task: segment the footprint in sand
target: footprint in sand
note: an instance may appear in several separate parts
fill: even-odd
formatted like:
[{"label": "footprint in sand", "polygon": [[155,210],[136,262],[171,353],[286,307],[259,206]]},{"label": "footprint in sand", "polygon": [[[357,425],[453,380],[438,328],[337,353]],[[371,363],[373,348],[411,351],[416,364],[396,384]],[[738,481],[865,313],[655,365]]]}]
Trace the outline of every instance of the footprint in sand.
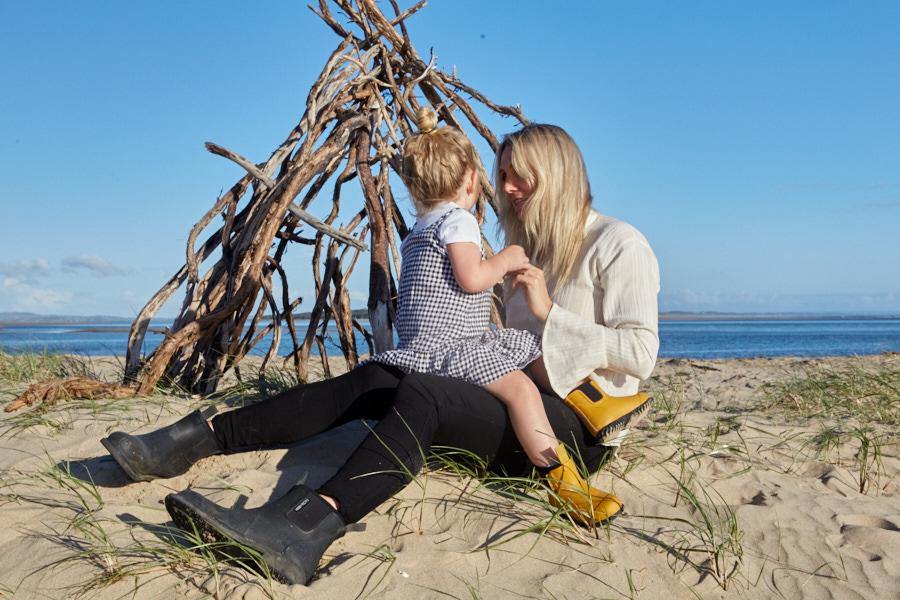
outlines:
[{"label": "footprint in sand", "polygon": [[842,533],[845,529],[859,527],[876,528],[894,532],[900,532],[900,515],[889,518],[885,518],[869,515],[839,515],[836,517],[842,524]]},{"label": "footprint in sand", "polygon": [[[742,504],[746,504],[760,506],[768,506],[769,504],[768,500],[769,496],[763,491],[759,491],[748,500],[743,501]],[[777,493],[773,495],[777,496]]]},{"label": "footprint in sand", "polygon": [[858,514],[838,515],[835,518],[840,525],[840,535],[830,537],[837,547],[844,548],[849,545],[859,552],[865,559],[871,562],[880,561],[895,554],[895,550],[900,544],[900,515],[886,517]]}]

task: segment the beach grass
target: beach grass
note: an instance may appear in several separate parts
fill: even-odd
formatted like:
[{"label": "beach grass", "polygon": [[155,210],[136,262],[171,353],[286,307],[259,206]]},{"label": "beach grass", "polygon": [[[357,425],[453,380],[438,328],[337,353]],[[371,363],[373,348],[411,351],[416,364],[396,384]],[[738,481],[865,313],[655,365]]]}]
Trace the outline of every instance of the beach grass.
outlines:
[{"label": "beach grass", "polygon": [[881,365],[864,366],[860,364],[852,364],[839,367],[815,366],[791,374],[783,380],[767,383],[763,388],[763,400],[760,408],[781,410],[788,415],[809,418],[819,417],[840,422],[852,419],[862,425],[874,423],[895,426],[900,425],[900,366],[894,360]]},{"label": "beach grass", "polygon": [[684,498],[690,508],[693,519],[676,519],[687,527],[675,529],[676,540],[673,546],[683,555],[699,553],[707,558],[700,566],[708,570],[723,589],[727,590],[729,581],[738,571],[742,565],[743,549],[742,543],[743,531],[739,524],[733,507],[728,504],[715,488],[705,482],[699,483],[694,473],[686,472],[683,468],[679,477],[672,476],[677,484],[676,498]]},{"label": "beach grass", "polygon": [[[419,472],[395,472],[412,485],[379,508],[376,515],[391,521],[383,537],[370,538],[350,551],[336,547],[322,559],[319,577],[348,568],[356,572],[358,598],[380,597],[397,585],[421,587],[424,593],[461,598],[490,597],[503,591],[479,571],[460,571],[430,588],[424,581],[400,581],[412,545],[423,536],[450,547],[448,552],[478,555],[479,564],[506,565],[511,561],[559,562],[560,571],[591,577],[574,565],[604,565],[607,581],[598,582],[598,597],[639,597],[645,575],[619,553],[624,539],[664,556],[663,566],[684,583],[683,595],[734,595],[763,585],[760,578],[794,569],[795,559],[760,554],[754,545],[755,526],[740,509],[760,494],[765,501],[777,497],[764,487],[754,488],[756,476],[816,477],[846,494],[866,494],[872,502],[896,494],[900,376],[896,360],[872,357],[868,360],[783,361],[781,371],[762,363],[760,384],[752,388],[738,378],[740,395],[723,402],[704,395],[706,373],[670,372],[651,382],[656,409],[639,425],[594,481],[626,499],[626,512],[618,519],[593,529],[584,528],[551,503],[547,490],[533,473],[511,476],[493,472],[481,457],[457,448],[420,449],[425,467]],[[178,532],[164,515],[124,520],[105,509],[83,509],[99,503],[88,487],[72,489],[49,498],[20,494],[19,500],[87,516],[65,519],[49,533],[71,556],[59,565],[92,565],[92,579],[82,579],[72,593],[88,596],[132,578],[144,586],[156,577],[174,573],[187,586],[212,595],[240,582],[279,593],[260,565],[238,563],[196,532]],[[260,379],[254,371],[227,381],[217,393],[205,396],[161,394],[168,412],[179,413],[198,406],[238,407],[250,404],[298,384],[292,369],[269,368]],[[205,474],[197,489],[249,495],[251,491],[227,475]],[[812,578],[832,570],[839,579],[844,555],[836,549],[823,553],[823,565],[807,575]],[[47,413],[88,415],[93,408],[70,402]],[[108,418],[134,419],[132,412]],[[553,597],[550,588],[540,588],[542,596]],[[68,496],[66,506],[53,504]]]},{"label": "beach grass", "polygon": [[[53,402],[41,402],[17,410],[4,417],[0,425],[0,438],[10,438],[20,434],[36,432],[53,436],[70,429],[78,422],[101,422],[112,428],[134,421],[151,423],[162,414],[171,414],[180,408],[178,400],[199,408],[219,404],[230,406],[240,406],[264,397],[273,390],[286,389],[292,382],[286,369],[269,369],[261,380],[247,385],[239,379],[216,393],[205,396],[192,395],[172,382],[161,381],[149,396],[119,398],[97,397],[59,399]],[[14,400],[32,384],[75,377],[80,377],[111,384],[120,384],[124,377],[124,363],[121,357],[96,357],[67,354],[35,353],[13,354],[0,351],[0,404]]]},{"label": "beach grass", "polygon": [[0,350],[0,383],[3,387],[23,385],[33,381],[62,377],[66,376],[69,359],[67,355],[44,353],[11,354]]},{"label": "beach grass", "polygon": [[839,366],[818,366],[801,370],[781,380],[767,383],[763,388],[762,409],[779,411],[787,417],[818,424],[819,430],[811,434],[798,434],[799,450],[797,458],[811,458],[851,469],[856,489],[861,494],[877,495],[898,476],[886,466],[886,456],[895,457],[900,445],[900,433],[897,428],[900,423],[900,368],[896,360],[864,365],[853,362]]},{"label": "beach grass", "polygon": [[659,427],[668,428],[672,427],[683,413],[686,400],[686,394],[684,382],[681,377],[671,375],[661,379],[654,379],[649,390],[654,401],[651,418]]},{"label": "beach grass", "polygon": [[[146,522],[126,514],[110,517],[101,491],[92,481],[73,474],[67,463],[61,463],[49,458],[43,468],[33,472],[5,473],[0,485],[1,502],[30,503],[63,510],[55,521],[43,520],[46,529],[30,533],[64,549],[62,556],[53,560],[43,568],[56,569],[91,566],[89,573],[59,591],[67,597],[77,598],[94,595],[100,590],[124,581],[130,581],[131,593],[139,597],[140,589],[160,574],[171,573],[183,580],[199,579],[213,582],[211,592],[214,597],[224,597],[221,580],[225,572],[258,588],[268,597],[274,598],[273,580],[264,561],[253,549],[243,547],[240,557],[228,551],[232,545],[205,539],[199,531],[186,531],[158,523]],[[256,573],[258,577],[248,576],[246,570]],[[238,571],[231,567],[244,567]]]}]

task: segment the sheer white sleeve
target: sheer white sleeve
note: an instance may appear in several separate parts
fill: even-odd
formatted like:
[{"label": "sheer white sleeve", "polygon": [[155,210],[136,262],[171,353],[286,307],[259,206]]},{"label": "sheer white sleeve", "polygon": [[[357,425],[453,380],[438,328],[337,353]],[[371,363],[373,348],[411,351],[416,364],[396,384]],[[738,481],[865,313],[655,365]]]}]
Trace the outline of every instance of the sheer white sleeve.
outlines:
[{"label": "sheer white sleeve", "polygon": [[602,298],[596,318],[592,320],[568,310],[554,303],[543,329],[543,358],[553,390],[562,397],[566,395],[595,370],[604,369],[626,374],[639,379],[648,379],[654,367],[659,347],[657,294],[659,290],[659,273],[657,261],[650,247],[641,239],[633,238],[623,242],[605,264],[594,264],[594,276],[602,291]]}]

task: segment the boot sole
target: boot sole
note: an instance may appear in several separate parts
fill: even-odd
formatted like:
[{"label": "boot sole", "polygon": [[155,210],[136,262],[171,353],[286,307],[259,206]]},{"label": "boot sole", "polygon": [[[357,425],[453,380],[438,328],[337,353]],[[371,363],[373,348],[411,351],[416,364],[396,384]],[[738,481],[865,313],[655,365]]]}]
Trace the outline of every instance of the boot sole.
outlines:
[{"label": "boot sole", "polygon": [[[265,577],[268,576],[281,583],[291,585],[304,582],[298,582],[273,565],[276,561],[263,550],[256,547],[250,540],[226,527],[212,524],[213,518],[197,508],[186,503],[175,495],[168,495],[165,499],[165,506],[177,526],[184,531],[197,533],[203,542],[217,544],[210,550],[216,555],[230,562],[238,564]],[[261,559],[265,564],[265,570],[260,563]]]},{"label": "boot sole", "polygon": [[617,512],[606,519],[599,521],[595,522],[595,526],[601,526],[609,524],[617,519],[622,516],[625,511],[625,506],[626,505],[622,504],[618,512]]},{"label": "boot sole", "polygon": [[[591,529],[609,524],[624,514],[625,510],[625,505],[621,504],[619,509],[616,513],[605,519],[596,521],[592,525],[585,521],[573,515],[579,511],[571,511],[567,513],[575,523],[584,528]],[[556,508],[561,508],[561,507],[551,502],[551,504]]]},{"label": "boot sole", "polygon": [[653,397],[649,396],[645,402],[630,412],[617,419],[600,429],[595,438],[595,445],[604,445],[605,442],[616,435],[623,429],[637,424],[648,412],[654,401]]},{"label": "boot sole", "polygon": [[117,463],[125,472],[129,478],[136,482],[140,482],[151,481],[158,478],[152,475],[141,475],[136,471],[132,467],[127,456],[119,452],[118,448],[110,443],[108,438],[102,438],[100,442]]},{"label": "boot sole", "polygon": [[619,511],[613,515],[605,519],[599,521],[595,521],[593,525],[588,525],[588,524],[573,518],[573,520],[581,526],[587,529],[593,529],[599,527],[605,526],[611,523],[617,519],[623,514],[625,507],[623,504]]}]

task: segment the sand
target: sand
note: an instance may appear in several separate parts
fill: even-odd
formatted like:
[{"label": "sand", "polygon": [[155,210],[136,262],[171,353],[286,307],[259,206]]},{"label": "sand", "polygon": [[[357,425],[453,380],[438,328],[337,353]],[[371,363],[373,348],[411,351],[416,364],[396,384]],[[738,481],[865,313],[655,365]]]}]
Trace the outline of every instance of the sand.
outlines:
[{"label": "sand", "polygon": [[[900,522],[898,438],[896,426],[869,424],[866,430],[856,418],[828,416],[804,417],[767,404],[765,387],[811,370],[899,368],[900,356],[883,355],[866,358],[706,360],[662,360],[648,385],[657,396],[657,407],[604,470],[593,478],[597,487],[614,490],[624,501],[627,513],[596,533],[581,530],[551,516],[541,503],[517,500],[470,479],[442,471],[429,471],[366,518],[367,531],[349,534],[330,547],[309,587],[282,585],[183,550],[165,527],[171,523],[161,501],[167,493],[191,487],[222,504],[258,505],[286,490],[305,474],[312,486],[326,478],[367,432],[358,422],[293,447],[204,459],[182,477],[132,484],[104,452],[98,440],[116,428],[141,433],[169,423],[206,399],[176,396],[54,409],[45,416],[53,419],[22,430],[23,417],[3,414],[0,451],[0,597],[31,598],[202,598],[630,598],[823,598],[875,600],[900,597]],[[22,385],[4,387],[0,400],[8,400]]]}]

